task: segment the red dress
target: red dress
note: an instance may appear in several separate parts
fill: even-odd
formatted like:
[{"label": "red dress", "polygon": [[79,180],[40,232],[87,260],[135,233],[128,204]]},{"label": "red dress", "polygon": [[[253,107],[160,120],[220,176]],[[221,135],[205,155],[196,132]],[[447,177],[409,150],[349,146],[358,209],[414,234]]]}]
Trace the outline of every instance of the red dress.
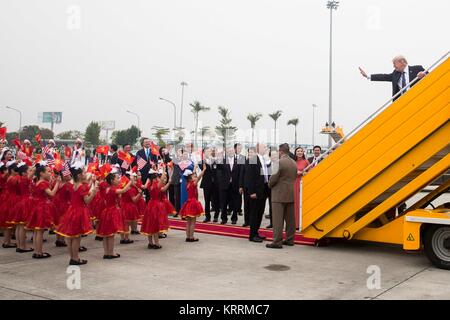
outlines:
[{"label": "red dress", "polygon": [[[145,212],[147,205],[146,201],[145,201],[144,197],[141,197],[138,201],[137,205],[138,207],[139,213],[139,217],[142,218]],[[139,179],[136,185],[140,193],[142,190],[142,183]]]},{"label": "red dress", "polygon": [[109,185],[106,181],[102,181],[99,185],[99,190],[92,201],[89,205],[91,214],[91,219],[93,220],[97,219],[105,208],[106,207],[105,200],[106,192],[109,187]]},{"label": "red dress", "polygon": [[24,176],[18,176],[18,190],[19,190],[17,202],[16,204],[10,212],[9,221],[12,224],[26,224],[28,219],[29,214],[32,208],[31,202],[30,200],[32,180],[26,175]]},{"label": "red dress", "polygon": [[86,235],[93,232],[90,209],[88,205],[87,206],[84,200],[84,197],[89,195],[90,189],[89,184],[81,184],[77,190],[73,190],[71,194],[70,206],[63,216],[61,218],[60,223],[56,230],[56,233],[65,237],[78,237],[82,235]]},{"label": "red dress", "polygon": [[54,203],[56,208],[55,215],[55,225],[59,226],[62,216],[65,214],[69,207],[71,202],[73,190],[73,184],[69,182],[67,182],[62,186],[61,186],[56,194],[54,199]]},{"label": "red dress", "polygon": [[31,210],[29,215],[27,219],[26,229],[33,230],[44,230],[52,228],[54,225],[54,220],[56,208],[50,198],[45,191],[45,190],[50,188],[50,183],[47,181],[40,181],[31,187]]},{"label": "red dress", "polygon": [[132,199],[138,195],[138,189],[134,187],[131,187],[126,193],[122,194],[121,201],[121,205],[124,215],[124,220],[127,221],[137,221],[139,218],[139,211],[137,203],[134,203]]},{"label": "red dress", "polygon": [[99,220],[96,232],[98,236],[103,237],[107,237],[112,236],[117,233],[125,233],[124,222],[124,215],[122,210],[119,205],[120,201],[120,195],[115,192],[119,189],[113,186],[109,188],[106,192],[105,199],[105,203],[106,208],[102,211],[98,218]]},{"label": "red dress", "polygon": [[191,217],[195,218],[204,215],[204,210],[202,205],[198,200],[198,191],[197,184],[193,182],[189,182],[187,186],[188,198],[188,199],[183,206],[180,211],[181,218],[182,217]]},{"label": "red dress", "polygon": [[11,223],[8,223],[12,214],[13,214],[12,209],[17,203],[19,199],[19,180],[20,176],[10,176],[7,180],[3,191],[0,200],[0,228],[8,229],[12,228]]},{"label": "red dress", "polygon": [[[300,185],[302,177],[303,176],[297,176],[294,187],[294,196],[295,216],[296,228],[299,228],[300,214]],[[308,160],[304,159],[301,159],[296,161],[297,167],[297,171],[303,171],[309,164]]]},{"label": "red dress", "polygon": [[167,220],[166,206],[162,200],[163,193],[158,186],[158,181],[154,180],[150,188],[150,200],[147,205],[142,222],[141,229],[140,233],[144,235],[148,236],[156,234],[163,232],[167,232],[168,228],[168,220],[165,222],[164,215]]}]

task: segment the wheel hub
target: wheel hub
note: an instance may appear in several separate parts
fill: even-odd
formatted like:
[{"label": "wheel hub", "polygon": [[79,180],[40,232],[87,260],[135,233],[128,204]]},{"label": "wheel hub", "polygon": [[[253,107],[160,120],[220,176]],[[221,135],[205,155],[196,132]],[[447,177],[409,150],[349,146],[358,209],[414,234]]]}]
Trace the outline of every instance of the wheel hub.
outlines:
[{"label": "wheel hub", "polygon": [[450,250],[450,237],[444,240],[444,247],[449,250]]}]

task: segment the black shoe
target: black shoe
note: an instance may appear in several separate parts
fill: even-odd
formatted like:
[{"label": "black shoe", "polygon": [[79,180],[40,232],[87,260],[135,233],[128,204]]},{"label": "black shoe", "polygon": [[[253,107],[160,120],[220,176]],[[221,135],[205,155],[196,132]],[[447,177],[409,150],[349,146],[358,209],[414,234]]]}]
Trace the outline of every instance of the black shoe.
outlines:
[{"label": "black shoe", "polygon": [[84,238],[88,236],[89,235],[84,234],[80,236],[83,238]]},{"label": "black shoe", "polygon": [[272,229],[273,227],[273,225],[271,224],[267,226],[266,229]]},{"label": "black shoe", "polygon": [[218,223],[218,219],[214,218],[213,222],[216,223]]},{"label": "black shoe", "polygon": [[134,243],[134,241],[129,239],[123,239],[125,240],[120,240],[120,244],[130,244]]},{"label": "black shoe", "polygon": [[82,246],[79,247],[79,252],[86,252],[88,249],[86,247]]},{"label": "black shoe", "polygon": [[283,248],[282,245],[276,245],[272,243],[269,244],[268,245],[267,243],[266,248],[275,249],[281,249]]},{"label": "black shoe", "polygon": [[6,243],[2,244],[2,248],[8,249],[9,248],[17,248],[17,244],[12,244],[14,243],[8,244],[4,244]]},{"label": "black shoe", "polygon": [[55,231],[54,230],[50,230],[49,233],[49,235],[54,235],[55,233]]},{"label": "black shoe", "polygon": [[288,246],[294,246],[294,243],[286,242],[288,241],[283,241],[282,244]]},{"label": "black shoe", "polygon": [[207,218],[205,218],[203,222],[203,223],[207,223],[211,222],[211,219]]},{"label": "black shoe", "polygon": [[186,242],[197,242],[200,240],[197,238],[186,238]]},{"label": "black shoe", "polygon": [[113,259],[120,258],[120,254],[115,254],[117,255],[105,255],[104,254],[103,259]]},{"label": "black shoe", "polygon": [[227,223],[227,221],[221,221],[220,224],[222,225],[226,225]]},{"label": "black shoe", "polygon": [[163,239],[167,238],[167,234],[163,233],[161,234],[159,234],[158,237],[159,239]]},{"label": "black shoe", "polygon": [[264,240],[258,237],[254,237],[248,240],[252,242],[262,243],[263,241]]},{"label": "black shoe", "polygon": [[248,227],[249,225],[245,223],[241,226],[244,227]]},{"label": "black shoe", "polygon": [[67,245],[64,241],[60,241],[58,239],[55,243],[56,247],[67,247]]},{"label": "black shoe", "polygon": [[237,223],[237,221],[232,221],[232,225],[236,225]]},{"label": "black shoe", "polygon": [[77,261],[78,260],[73,260],[71,259],[69,263],[69,265],[83,265],[87,264],[87,260],[81,260],[81,259]]},{"label": "black shoe", "polygon": [[238,213],[239,216],[243,216],[243,213],[241,212]]},{"label": "black shoe", "polygon": [[97,241],[103,241],[103,237],[96,236],[95,239]]},{"label": "black shoe", "polygon": [[131,234],[134,235],[138,235],[141,233],[138,231],[131,231]]},{"label": "black shoe", "polygon": [[266,237],[264,236],[258,235],[259,238],[263,240],[266,240]]},{"label": "black shoe", "polygon": [[32,258],[37,259],[44,259],[49,258],[52,256],[49,253],[37,254],[36,253],[32,255]]}]

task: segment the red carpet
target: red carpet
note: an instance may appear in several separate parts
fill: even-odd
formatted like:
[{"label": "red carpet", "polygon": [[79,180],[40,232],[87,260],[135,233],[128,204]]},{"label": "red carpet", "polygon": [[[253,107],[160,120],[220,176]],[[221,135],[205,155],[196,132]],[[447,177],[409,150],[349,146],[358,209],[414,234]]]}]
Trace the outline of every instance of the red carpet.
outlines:
[{"label": "red carpet", "polygon": [[[232,225],[224,225],[213,223],[205,223],[197,222],[196,225],[195,232],[209,234],[227,236],[240,238],[244,238],[248,239],[249,235],[249,228]],[[314,246],[316,243],[316,239],[306,238],[297,233],[295,237],[295,244],[308,245]],[[182,220],[169,218],[170,226],[171,229],[180,230],[185,230],[186,222]],[[273,231],[265,229],[260,229],[260,235],[265,236],[268,241],[273,240]]]}]

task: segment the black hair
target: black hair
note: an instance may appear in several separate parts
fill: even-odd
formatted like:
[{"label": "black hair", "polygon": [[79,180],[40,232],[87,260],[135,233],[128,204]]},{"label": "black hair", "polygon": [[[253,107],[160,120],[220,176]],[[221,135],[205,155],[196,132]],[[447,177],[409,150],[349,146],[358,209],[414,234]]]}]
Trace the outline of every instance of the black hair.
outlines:
[{"label": "black hair", "polygon": [[112,145],[111,146],[111,150],[115,152],[119,151],[118,150],[118,146],[114,144]]},{"label": "black hair", "polygon": [[22,165],[21,167],[17,167],[16,165],[16,168],[14,170],[21,176],[22,176],[26,173],[27,173],[29,167],[26,165]]},{"label": "black hair", "polygon": [[13,171],[17,172],[17,163],[15,163],[11,165],[8,167],[8,172],[11,173]]},{"label": "black hair", "polygon": [[2,166],[1,168],[0,166],[0,173],[5,173],[7,169],[6,166]]},{"label": "black hair", "polygon": [[83,171],[80,167],[79,169],[75,168],[70,168],[71,175],[72,175],[74,183],[75,182],[79,182],[79,175],[83,173]]},{"label": "black hair", "polygon": [[286,143],[284,143],[279,146],[279,150],[286,154],[289,154],[290,153],[290,149],[288,144]]},{"label": "black hair", "polygon": [[36,166],[36,170],[35,175],[37,179],[41,179],[40,178],[41,173],[45,172],[45,171],[47,167],[48,166],[44,166],[37,164]]},{"label": "black hair", "polygon": [[[294,158],[295,156],[294,160],[297,160],[297,152],[300,148],[301,149],[304,151],[304,150],[305,149],[301,147],[297,147],[294,152]],[[306,160],[305,151],[303,154],[303,155],[302,159],[305,160]]]},{"label": "black hair", "polygon": [[130,146],[130,147],[132,146],[128,143],[123,145],[123,149],[125,149],[125,147]]},{"label": "black hair", "polygon": [[187,176],[186,177],[186,182],[188,182],[192,181],[193,176],[194,174],[193,173]]},{"label": "black hair", "polygon": [[239,145],[240,146],[242,145],[239,143],[235,143],[234,146],[235,151]]},{"label": "black hair", "polygon": [[111,187],[113,184],[113,182],[116,176],[117,175],[113,173],[109,173],[107,177],[106,176],[106,181]]},{"label": "black hair", "polygon": [[317,145],[313,147],[313,151],[314,150],[317,148],[321,151],[322,151],[321,147],[318,145]]}]

